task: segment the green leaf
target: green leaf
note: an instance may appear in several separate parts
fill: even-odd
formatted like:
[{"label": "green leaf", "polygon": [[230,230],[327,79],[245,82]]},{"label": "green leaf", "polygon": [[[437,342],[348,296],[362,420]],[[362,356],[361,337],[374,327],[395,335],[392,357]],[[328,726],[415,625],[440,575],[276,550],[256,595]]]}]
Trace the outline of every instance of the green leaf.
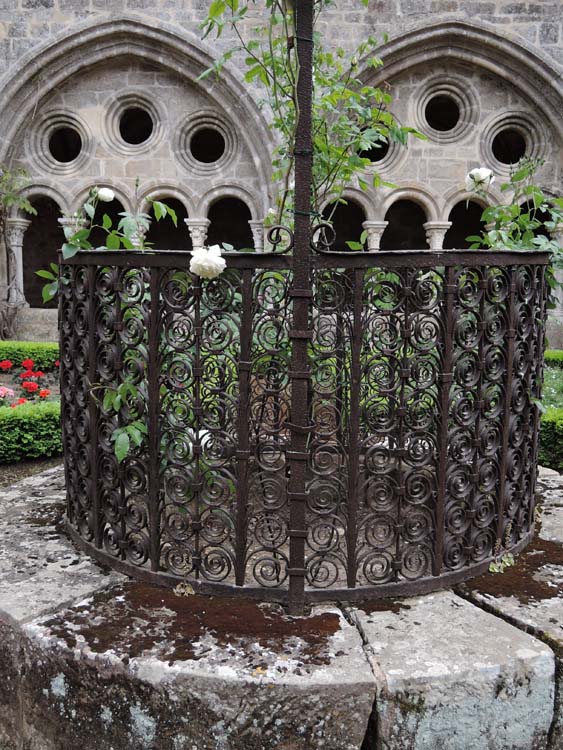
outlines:
[{"label": "green leaf", "polygon": [[103,399],[103,403],[102,403],[104,411],[111,411],[113,406],[113,401],[114,395],[112,391],[108,390],[105,394]]},{"label": "green leaf", "polygon": [[127,429],[127,433],[135,446],[140,447],[143,441],[143,436],[139,429],[132,425],[129,425]]},{"label": "green leaf", "polygon": [[50,301],[54,298],[58,291],[58,280],[50,284],[45,285],[42,289],[42,295],[43,303],[46,303]]},{"label": "green leaf", "polygon": [[114,448],[115,454],[119,463],[121,463],[127,456],[129,452],[130,448],[130,438],[126,431],[121,431],[117,436],[115,442]]},{"label": "green leaf", "polygon": [[349,248],[354,251],[359,251],[363,250],[363,247],[361,243],[354,241],[346,241],[346,246],[347,244]]},{"label": "green leaf", "polygon": [[107,236],[106,241],[106,248],[113,250],[118,250],[120,247],[120,237],[114,231]]},{"label": "green leaf", "polygon": [[62,247],[62,255],[64,260],[69,259],[73,257],[81,248],[77,245],[69,243],[64,243]]},{"label": "green leaf", "polygon": [[93,220],[95,213],[95,209],[94,205],[88,202],[86,202],[83,207],[84,211],[91,220]]},{"label": "green leaf", "polygon": [[162,202],[158,201],[153,201],[153,208],[155,217],[158,221],[165,217],[167,213],[167,208]]},{"label": "green leaf", "polygon": [[42,269],[35,272],[35,274],[41,278],[43,278],[49,280],[53,280],[57,278],[53,273],[47,270]]},{"label": "green leaf", "polygon": [[179,226],[178,225],[178,221],[177,214],[174,209],[173,210],[170,206],[166,205],[166,209],[175,227]]},{"label": "green leaf", "polygon": [[105,230],[107,230],[111,229],[112,225],[112,221],[108,214],[104,214],[103,216],[102,225]]}]

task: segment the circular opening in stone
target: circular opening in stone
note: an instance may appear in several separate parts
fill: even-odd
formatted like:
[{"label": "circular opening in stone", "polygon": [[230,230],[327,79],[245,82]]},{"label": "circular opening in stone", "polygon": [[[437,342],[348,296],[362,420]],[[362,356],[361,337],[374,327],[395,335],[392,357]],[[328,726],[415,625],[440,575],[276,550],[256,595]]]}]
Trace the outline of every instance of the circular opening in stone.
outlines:
[{"label": "circular opening in stone", "polygon": [[80,135],[77,130],[69,126],[62,126],[54,130],[51,134],[49,140],[49,150],[52,156],[57,162],[64,163],[68,163],[74,161],[79,155],[82,149],[82,140]]},{"label": "circular opening in stone", "polygon": [[120,119],[119,126],[120,135],[125,142],[132,145],[138,145],[148,140],[152,133],[154,128],[153,120],[148,111],[140,107],[135,106],[125,109]]},{"label": "circular opening in stone", "polygon": [[390,148],[389,142],[382,140],[375,144],[371,147],[367,149],[359,151],[358,154],[361,158],[366,158],[373,162],[377,162],[383,160],[388,153]]},{"label": "circular opening in stone", "polygon": [[507,128],[500,131],[494,138],[492,142],[492,151],[495,158],[500,162],[504,164],[515,164],[526,154],[526,141],[523,135],[517,130],[513,128]]},{"label": "circular opening in stone", "polygon": [[212,163],[218,161],[225,152],[225,140],[222,134],[214,128],[208,127],[204,127],[197,130],[193,135],[190,141],[190,150],[194,159],[202,163]]},{"label": "circular opening in stone", "polygon": [[429,126],[435,130],[442,132],[450,131],[458,124],[460,117],[460,110],[456,101],[450,96],[443,94],[438,94],[430,99],[425,108],[425,117]]}]

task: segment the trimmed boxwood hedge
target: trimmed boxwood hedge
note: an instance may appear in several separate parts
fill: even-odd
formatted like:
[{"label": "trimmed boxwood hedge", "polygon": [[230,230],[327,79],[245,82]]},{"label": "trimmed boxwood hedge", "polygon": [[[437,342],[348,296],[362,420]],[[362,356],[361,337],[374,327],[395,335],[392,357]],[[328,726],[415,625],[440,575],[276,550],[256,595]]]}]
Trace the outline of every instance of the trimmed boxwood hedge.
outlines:
[{"label": "trimmed boxwood hedge", "polygon": [[541,424],[539,454],[538,461],[540,465],[553,469],[559,472],[563,472],[563,408],[550,408],[542,415]]},{"label": "trimmed boxwood hedge", "polygon": [[7,340],[9,341],[0,341],[0,361],[4,360],[8,360],[12,361],[15,367],[21,366],[21,362],[26,359],[33,359],[35,368],[45,371],[55,369],[55,363],[59,358],[59,347],[58,343],[50,342],[38,342],[16,341]]},{"label": "trimmed boxwood hedge", "polygon": [[23,404],[15,408],[7,407],[0,407],[0,463],[10,463],[28,459],[56,456],[62,454],[62,448],[60,408],[60,402],[56,401]]},{"label": "trimmed boxwood hedge", "polygon": [[556,367],[563,368],[563,350],[547,349],[545,352],[545,362],[546,366]]}]

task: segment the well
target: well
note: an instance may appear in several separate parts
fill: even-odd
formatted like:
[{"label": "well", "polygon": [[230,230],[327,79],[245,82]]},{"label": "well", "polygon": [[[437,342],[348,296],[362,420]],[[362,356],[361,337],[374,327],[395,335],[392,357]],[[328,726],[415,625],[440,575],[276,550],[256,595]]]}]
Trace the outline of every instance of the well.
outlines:
[{"label": "well", "polygon": [[[529,541],[533,526],[538,427],[546,305],[545,252],[416,251],[311,254],[310,289],[295,288],[294,254],[228,254],[226,272],[205,282],[186,271],[188,255],[178,252],[96,252],[80,253],[62,267],[61,319],[63,427],[68,497],[68,522],[73,538],[104,562],[133,576],[170,584],[186,580],[202,592],[228,592],[287,602],[295,612],[305,601],[409,595],[443,587],[484,571],[501,551],[518,551]],[[148,425],[148,435],[121,464],[116,460],[112,432],[136,419]],[[137,389],[116,414],[102,406],[105,389],[131,381]],[[296,302],[307,305],[306,325],[296,329],[291,312]],[[296,370],[293,356],[298,345],[304,349],[306,365]]]}]

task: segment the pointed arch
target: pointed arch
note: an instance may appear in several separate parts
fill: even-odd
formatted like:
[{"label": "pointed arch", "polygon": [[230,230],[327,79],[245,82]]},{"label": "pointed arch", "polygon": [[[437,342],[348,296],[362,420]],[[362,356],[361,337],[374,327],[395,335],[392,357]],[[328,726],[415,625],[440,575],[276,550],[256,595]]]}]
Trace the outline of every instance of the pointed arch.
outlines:
[{"label": "pointed arch", "polygon": [[560,114],[563,109],[563,92],[561,86],[561,71],[557,70],[555,61],[526,42],[523,38],[503,32],[502,36],[480,20],[478,25],[464,21],[446,21],[415,28],[383,45],[377,52],[384,62],[383,70],[375,72],[367,68],[364,77],[371,83],[378,83],[384,80],[391,80],[396,76],[419,65],[430,63],[434,60],[447,60],[458,61],[474,68],[480,67],[508,81],[526,95],[545,116],[556,133],[563,139],[563,121]]},{"label": "pointed arch", "polygon": [[100,62],[135,57],[167,69],[194,85],[203,86],[206,94],[220,109],[229,111],[233,121],[252,123],[252,127],[241,129],[240,136],[251,155],[257,177],[262,184],[269,184],[270,180],[272,136],[258,107],[235,74],[233,67],[225,66],[219,79],[213,80],[213,85],[197,82],[198,77],[212,65],[214,58],[205,44],[192,33],[183,28],[181,37],[174,29],[161,22],[157,27],[135,17],[125,15],[103,22],[97,20],[78,25],[24,56],[16,71],[12,70],[4,80],[0,80],[0,108],[3,118],[3,131],[0,137],[0,161],[10,162],[12,144],[19,129],[32,118],[38,101],[60,86],[72,76]]}]

